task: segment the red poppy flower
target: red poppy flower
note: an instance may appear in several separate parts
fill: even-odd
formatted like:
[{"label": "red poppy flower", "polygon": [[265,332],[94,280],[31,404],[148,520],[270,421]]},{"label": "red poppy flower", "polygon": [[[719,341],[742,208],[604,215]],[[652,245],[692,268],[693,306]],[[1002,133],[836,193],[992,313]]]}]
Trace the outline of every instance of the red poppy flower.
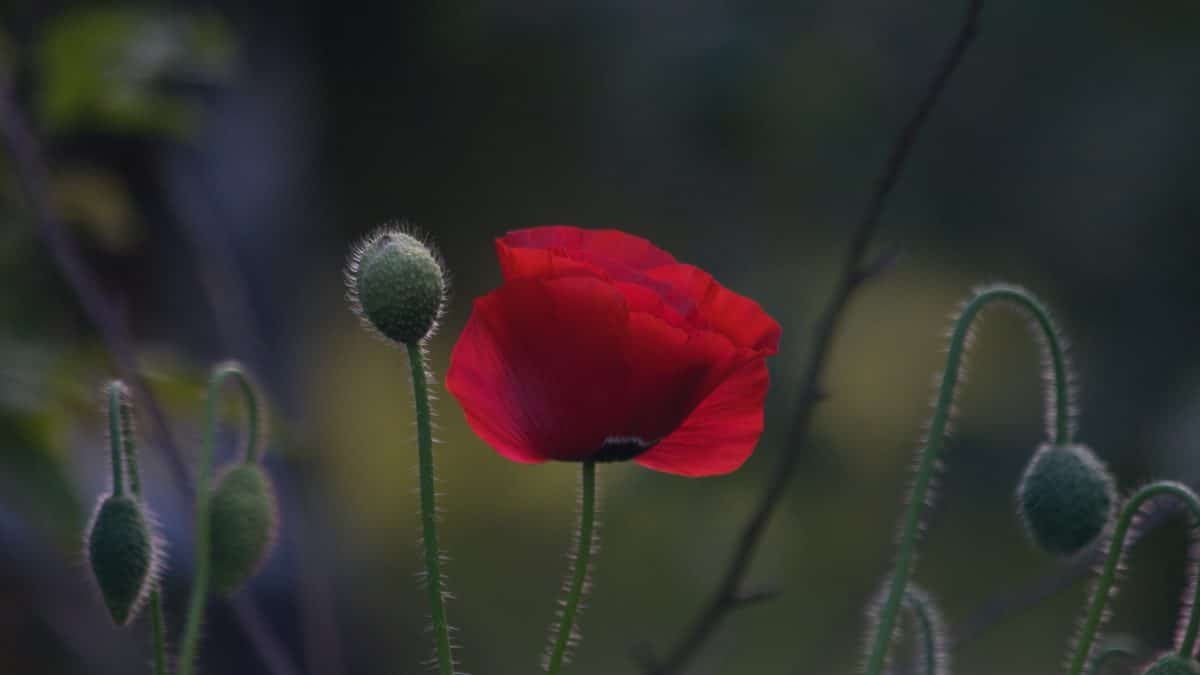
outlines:
[{"label": "red poppy flower", "polygon": [[705,271],[679,262],[644,239],[613,230],[587,230],[564,225],[513,231],[495,242],[505,281],[500,288],[476,300],[472,314],[453,351],[446,386],[461,403],[470,426],[502,455],[517,462],[632,460],[651,469],[690,477],[733,472],[749,457],[762,431],[764,399],[769,381],[764,359],[777,351],[781,328],[758,304],[719,285]]}]

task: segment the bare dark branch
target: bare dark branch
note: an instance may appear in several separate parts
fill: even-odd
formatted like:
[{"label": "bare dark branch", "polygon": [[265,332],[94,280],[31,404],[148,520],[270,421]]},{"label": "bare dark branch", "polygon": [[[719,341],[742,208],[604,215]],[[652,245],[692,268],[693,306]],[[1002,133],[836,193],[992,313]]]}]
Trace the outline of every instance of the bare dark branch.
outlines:
[{"label": "bare dark branch", "polygon": [[[13,159],[14,166],[33,215],[37,230],[114,360],[119,374],[132,387],[141,409],[145,410],[150,420],[149,430],[154,443],[166,456],[173,477],[182,493],[190,499],[195,493],[184,459],[168,425],[162,408],[138,368],[134,341],[113,302],[104,294],[86,266],[77,244],[68,234],[53,204],[50,194],[49,170],[35,135],[11,94],[10,83],[0,81],[0,129]],[[254,646],[271,675],[296,675],[298,670],[252,602],[244,600],[234,604],[235,616],[240,627]]]},{"label": "bare dark branch", "polygon": [[694,620],[676,646],[663,661],[658,662],[643,650],[640,659],[649,675],[676,675],[685,669],[727,615],[745,604],[739,601],[744,578],[771,517],[790,484],[817,403],[823,398],[821,382],[831,343],[840,319],[856,289],[887,267],[887,256],[868,263],[866,256],[888,198],[899,178],[924,125],[977,34],[983,0],[971,0],[957,35],[912,115],[900,132],[850,242],[834,294],[816,325],[814,344],[801,384],[798,407],[783,455],[760,502],[743,527],[731,560],[714,595]]}]

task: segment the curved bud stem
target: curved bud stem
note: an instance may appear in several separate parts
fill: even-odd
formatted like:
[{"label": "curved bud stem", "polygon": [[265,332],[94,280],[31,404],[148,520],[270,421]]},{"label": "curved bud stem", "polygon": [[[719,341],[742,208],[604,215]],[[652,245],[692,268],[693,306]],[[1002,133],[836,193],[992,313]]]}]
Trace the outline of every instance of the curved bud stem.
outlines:
[{"label": "curved bud stem", "polygon": [[925,446],[920,452],[899,538],[899,549],[886,596],[880,606],[876,623],[868,645],[865,667],[866,675],[880,675],[886,662],[908,581],[912,573],[922,518],[943,446],[972,324],[984,307],[996,302],[1011,303],[1028,312],[1043,340],[1052,380],[1048,394],[1047,409],[1048,426],[1052,427],[1056,446],[1071,443],[1071,395],[1065,354],[1060,337],[1047,310],[1033,295],[1021,288],[1009,286],[993,286],[982,289],[969,299],[955,322]]},{"label": "curved bud stem", "polygon": [[596,467],[594,461],[584,461],[582,465],[578,528],[576,534],[576,548],[568,581],[555,637],[546,660],[546,669],[549,675],[557,675],[565,660],[568,646],[577,638],[574,626],[579,610],[581,598],[585,591],[588,581],[590,558],[594,547],[596,498],[595,493],[595,481]]},{"label": "curved bud stem", "polygon": [[216,366],[209,380],[206,408],[206,432],[197,466],[195,517],[195,576],[191,591],[179,657],[178,675],[192,675],[200,637],[200,630],[207,600],[211,570],[210,485],[212,477],[219,413],[219,402],[223,386],[227,379],[233,379],[239,386],[245,403],[247,430],[246,461],[256,461],[259,438],[259,422],[258,399],[253,385],[240,365],[231,362]]},{"label": "curved bud stem", "polygon": [[917,675],[946,675],[949,671],[944,621],[939,609],[927,593],[914,585],[910,585],[906,592],[904,606],[911,614],[916,625],[916,662],[913,672]]},{"label": "curved bud stem", "polygon": [[[113,380],[106,388],[109,406],[110,442],[112,446],[114,467],[118,466],[122,456],[128,478],[129,490],[134,499],[140,502],[142,498],[142,488],[137,453],[137,446],[133,420],[133,407],[128,388],[119,380]],[[149,599],[152,625],[153,671],[155,675],[167,675],[167,667],[165,627],[161,591],[156,580]],[[117,469],[114,468],[114,481],[118,478]]]},{"label": "curved bud stem", "polygon": [[[1096,634],[1105,617],[1107,604],[1111,596],[1125,550],[1125,543],[1135,518],[1144,504],[1153,498],[1164,497],[1176,500],[1188,510],[1193,527],[1200,526],[1200,498],[1187,486],[1175,482],[1161,481],[1142,487],[1129,499],[1120,514],[1108,545],[1106,559],[1095,584],[1069,667],[1068,675],[1081,675],[1087,665]],[[1193,596],[1185,599],[1175,650],[1182,657],[1191,659],[1200,629],[1200,586],[1197,582],[1195,562],[1189,566],[1188,589]],[[1197,536],[1194,529],[1191,534],[1194,544]]]},{"label": "curved bud stem", "polygon": [[416,414],[418,438],[420,497],[424,550],[424,559],[427,589],[436,647],[436,658],[440,675],[453,675],[454,669],[448,622],[444,605],[444,581],[441,568],[441,554],[437,530],[437,518],[434,467],[432,451],[432,422],[426,371],[421,347],[415,342],[406,344],[410,367]]},{"label": "curved bud stem", "polygon": [[155,675],[168,675],[167,662],[166,633],[163,602],[161,588],[156,586],[150,597],[153,647],[154,651],[153,658],[153,671]]},{"label": "curved bud stem", "polygon": [[243,459],[244,463],[249,464],[258,462],[262,455],[265,439],[261,409],[256,386],[249,374],[244,371],[239,364],[231,362],[218,366],[218,372],[227,369],[234,378],[243,396],[246,431],[245,445]]},{"label": "curved bud stem", "polygon": [[1097,652],[1086,672],[1090,675],[1101,675],[1106,664],[1119,658],[1133,661],[1138,658],[1138,648],[1136,642],[1127,637],[1118,637],[1106,641]]}]

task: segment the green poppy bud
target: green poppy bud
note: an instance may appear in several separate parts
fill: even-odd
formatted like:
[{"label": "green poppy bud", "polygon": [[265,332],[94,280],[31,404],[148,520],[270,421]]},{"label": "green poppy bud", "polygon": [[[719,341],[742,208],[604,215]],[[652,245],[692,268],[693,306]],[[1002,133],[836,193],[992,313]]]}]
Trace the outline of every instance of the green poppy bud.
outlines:
[{"label": "green poppy bud", "polygon": [[1193,660],[1175,653],[1169,653],[1156,660],[1143,671],[1143,675],[1200,675],[1200,664]]},{"label": "green poppy bud", "polygon": [[1111,518],[1116,499],[1114,481],[1105,466],[1087,447],[1080,445],[1061,446],[1043,445],[1030,462],[1018,487],[1017,500],[1021,518],[1030,537],[1037,546],[1052,554],[1066,556],[1080,551],[1098,538]]},{"label": "green poppy bud", "polygon": [[213,589],[220,594],[231,594],[252,577],[262,565],[272,548],[276,535],[278,520],[277,506],[270,480],[265,471],[258,464],[239,464],[225,473],[213,492],[211,504],[211,568]]},{"label": "green poppy bud", "polygon": [[413,344],[425,339],[434,331],[442,310],[446,283],[441,263],[429,247],[414,237],[396,229],[386,228],[375,233],[362,243],[351,257],[346,273],[351,305],[367,327],[387,339],[404,344]]},{"label": "green poppy bud", "polygon": [[154,585],[158,567],[158,544],[151,528],[151,519],[139,502],[127,496],[110,496],[101,501],[87,533],[87,554],[94,577],[113,620],[119,625],[126,625],[133,620]]}]

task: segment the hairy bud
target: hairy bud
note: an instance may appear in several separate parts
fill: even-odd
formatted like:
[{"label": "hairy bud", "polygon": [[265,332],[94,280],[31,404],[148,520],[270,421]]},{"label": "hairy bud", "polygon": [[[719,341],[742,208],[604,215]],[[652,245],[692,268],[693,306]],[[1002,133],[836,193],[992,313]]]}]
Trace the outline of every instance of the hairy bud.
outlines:
[{"label": "hairy bud", "polygon": [[1111,518],[1116,500],[1114,482],[1106,467],[1087,447],[1080,445],[1059,446],[1043,445],[1034,456],[1027,467],[1017,490],[1018,507],[1027,532],[1035,544],[1045,551],[1057,555],[1071,555],[1083,549],[1097,539]]},{"label": "hairy bud", "polygon": [[404,344],[414,344],[428,337],[433,331],[441,314],[446,286],[442,265],[429,247],[411,235],[391,228],[381,230],[364,241],[353,254],[347,268],[350,303],[369,329],[392,341]]},{"label": "hairy bud", "polygon": [[1175,653],[1169,653],[1156,660],[1143,671],[1143,675],[1200,675],[1200,664],[1193,660]]},{"label": "hairy bud", "polygon": [[133,620],[154,585],[158,559],[157,540],[151,529],[151,520],[139,502],[127,496],[110,496],[101,501],[87,534],[87,555],[94,577],[113,620],[119,625],[126,625]]},{"label": "hairy bud", "polygon": [[260,465],[252,463],[238,465],[226,472],[214,490],[211,503],[211,526],[212,584],[217,593],[229,595],[236,591],[258,571],[273,547],[278,525],[278,513],[274,494],[269,477]]}]

